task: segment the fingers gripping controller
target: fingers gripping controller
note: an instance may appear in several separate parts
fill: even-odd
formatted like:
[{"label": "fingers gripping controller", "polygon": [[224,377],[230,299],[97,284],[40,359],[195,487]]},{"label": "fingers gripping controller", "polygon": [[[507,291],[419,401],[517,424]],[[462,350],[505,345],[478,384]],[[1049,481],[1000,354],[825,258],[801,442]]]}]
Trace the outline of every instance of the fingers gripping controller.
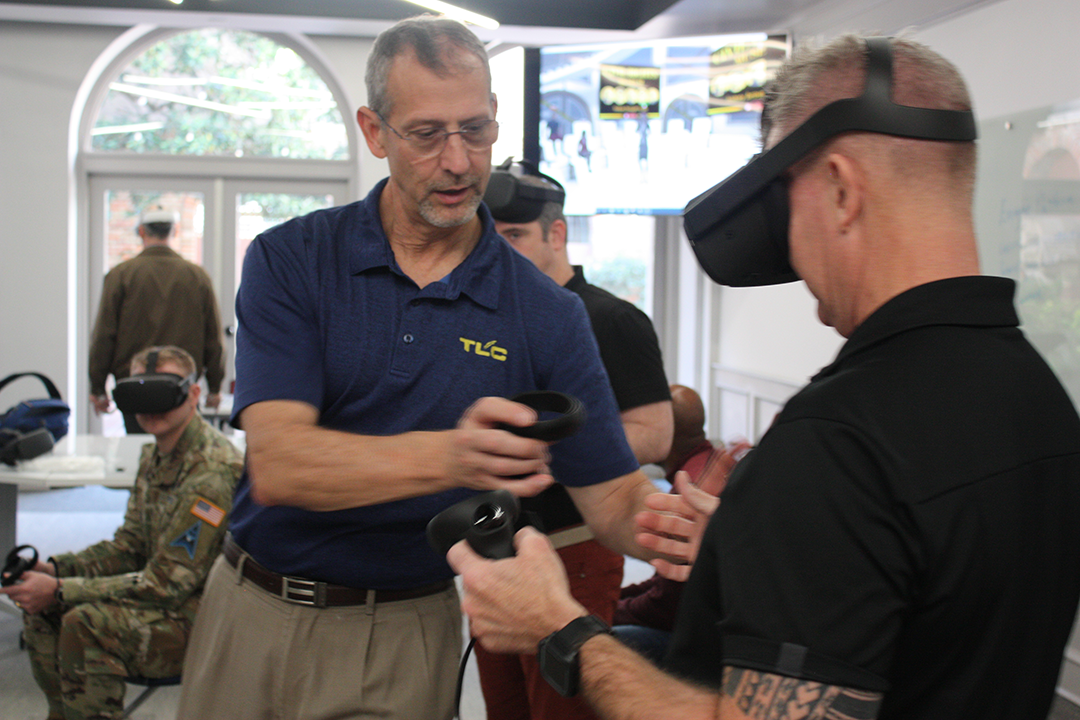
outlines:
[{"label": "fingers gripping controller", "polygon": [[[506,490],[498,490],[475,496],[448,508],[434,517],[427,526],[428,542],[436,552],[444,556],[455,543],[463,539],[479,554],[490,559],[501,559],[514,556],[513,536],[517,528],[520,506],[518,498]],[[571,396],[551,391],[535,391],[515,395],[511,400],[528,406],[536,410],[539,418],[534,424],[524,427],[501,424],[501,428],[520,436],[550,442],[554,442],[573,435],[585,420],[586,414],[583,402]]]},{"label": "fingers gripping controller", "polygon": [[531,425],[522,427],[505,424],[500,424],[500,428],[522,437],[550,442],[554,442],[573,435],[586,420],[586,412],[583,403],[578,399],[568,395],[552,391],[533,391],[519,394],[509,398],[514,402],[526,405],[536,411],[539,419]]},{"label": "fingers gripping controller", "polygon": [[[0,585],[5,587],[15,584],[26,571],[34,568],[39,560],[38,551],[32,545],[21,545],[12,549],[7,556],[0,578]],[[22,553],[27,550],[31,551],[31,557],[25,557]]]}]

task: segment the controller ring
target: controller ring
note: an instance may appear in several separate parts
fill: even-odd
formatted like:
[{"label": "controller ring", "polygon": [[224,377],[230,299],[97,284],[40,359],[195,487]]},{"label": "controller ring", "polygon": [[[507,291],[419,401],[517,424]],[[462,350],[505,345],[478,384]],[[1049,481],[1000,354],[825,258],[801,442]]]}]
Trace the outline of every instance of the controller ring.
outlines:
[{"label": "controller ring", "polygon": [[544,412],[559,413],[558,417],[538,421],[528,426],[521,427],[500,423],[499,427],[521,437],[541,440],[547,442],[554,442],[573,435],[586,420],[585,406],[579,399],[563,393],[552,391],[527,391],[511,397],[511,401],[526,405],[539,413]]}]

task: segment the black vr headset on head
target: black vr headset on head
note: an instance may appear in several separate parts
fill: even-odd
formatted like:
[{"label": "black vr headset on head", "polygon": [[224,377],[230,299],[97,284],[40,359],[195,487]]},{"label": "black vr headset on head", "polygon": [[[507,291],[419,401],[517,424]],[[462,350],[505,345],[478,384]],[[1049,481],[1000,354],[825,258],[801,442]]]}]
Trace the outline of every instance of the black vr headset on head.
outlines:
[{"label": "black vr headset on head", "polygon": [[153,350],[148,354],[145,372],[118,381],[113,392],[113,398],[116,405],[122,412],[130,414],[162,414],[180,406],[187,399],[190,389],[196,378],[195,373],[185,377],[176,374],[155,372],[158,358],[158,350]]},{"label": "black vr headset on head", "polygon": [[[540,172],[535,164],[524,160],[516,162],[511,157],[493,169],[483,200],[496,221],[515,223],[527,223],[536,220],[542,212],[546,202],[564,203],[565,198],[565,189],[557,180]],[[519,179],[524,175],[530,175],[542,178],[555,185],[557,189],[525,184]]]},{"label": "black vr headset on head", "polygon": [[889,37],[866,38],[868,61],[866,88],[861,96],[839,100],[826,105],[769,150],[761,152],[746,165],[719,184],[692,200],[684,209],[684,228],[701,267],[717,284],[740,287],[776,284],[799,280],[789,261],[788,237],[789,201],[783,173],[827,140],[839,134],[851,131],[879,133],[909,138],[942,141],[974,141],[977,135],[973,112],[920,108],[898,105],[892,101],[892,55]]}]

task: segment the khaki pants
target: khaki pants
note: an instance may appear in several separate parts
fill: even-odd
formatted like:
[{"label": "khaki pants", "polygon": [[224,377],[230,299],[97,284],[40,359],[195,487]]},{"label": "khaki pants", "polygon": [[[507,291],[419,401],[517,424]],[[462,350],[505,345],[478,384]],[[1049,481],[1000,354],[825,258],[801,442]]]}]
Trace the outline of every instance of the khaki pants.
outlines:
[{"label": "khaki pants", "polygon": [[425,598],[360,606],[317,608],[289,603],[240,578],[235,569],[220,556],[211,571],[186,654],[177,720],[317,720],[321,718],[399,718],[403,720],[448,720],[453,716],[456,679],[462,648],[461,613],[455,588]]}]

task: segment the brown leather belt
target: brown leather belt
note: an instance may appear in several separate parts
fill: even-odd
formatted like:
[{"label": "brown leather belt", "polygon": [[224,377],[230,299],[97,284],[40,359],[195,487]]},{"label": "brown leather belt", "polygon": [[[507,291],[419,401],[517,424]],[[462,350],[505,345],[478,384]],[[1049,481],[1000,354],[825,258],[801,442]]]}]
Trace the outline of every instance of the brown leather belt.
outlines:
[{"label": "brown leather belt", "polygon": [[222,554],[233,568],[242,565],[241,573],[243,577],[270,593],[287,602],[317,607],[353,606],[367,604],[369,592],[374,592],[374,602],[379,603],[415,599],[433,595],[453,587],[453,579],[409,589],[369,590],[336,585],[297,577],[281,575],[260,565],[235,542],[230,534],[226,536]]}]

